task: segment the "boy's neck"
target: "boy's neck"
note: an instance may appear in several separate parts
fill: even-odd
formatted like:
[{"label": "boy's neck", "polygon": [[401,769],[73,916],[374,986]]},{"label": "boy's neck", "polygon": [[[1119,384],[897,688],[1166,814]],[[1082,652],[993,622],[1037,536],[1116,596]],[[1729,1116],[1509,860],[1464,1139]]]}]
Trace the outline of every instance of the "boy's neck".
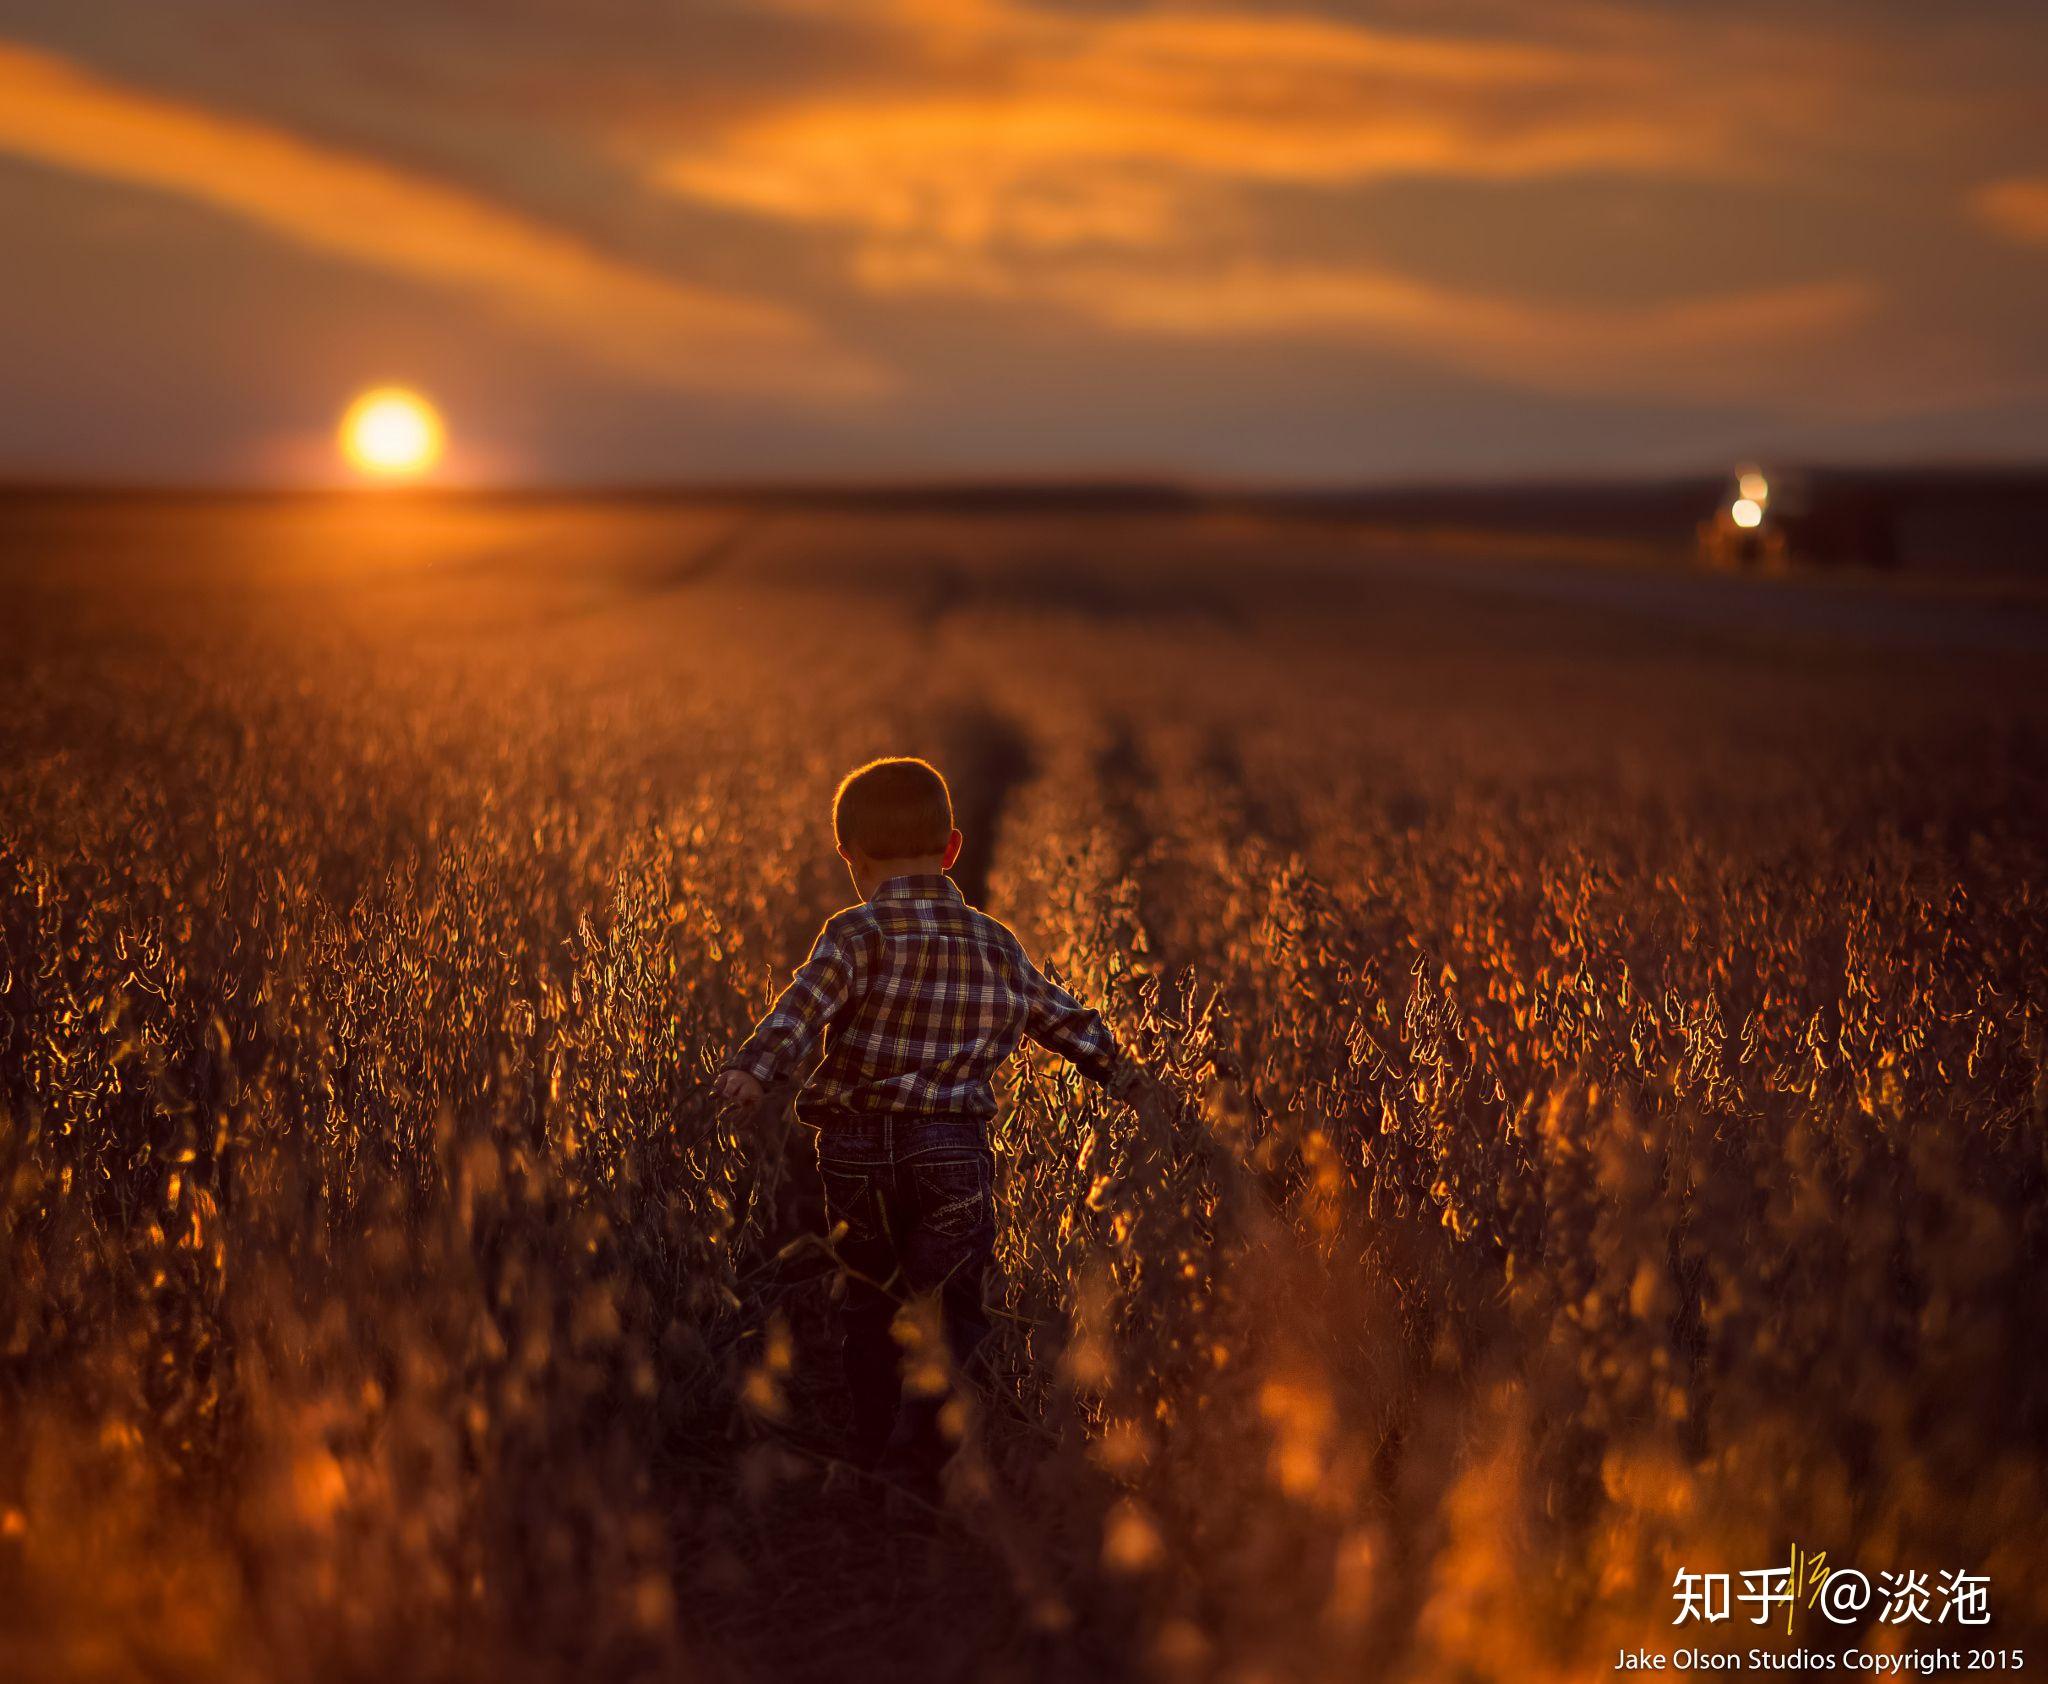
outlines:
[{"label": "boy's neck", "polygon": [[863,900],[872,900],[883,886],[893,879],[912,876],[942,876],[946,868],[944,856],[937,853],[906,858],[881,860],[861,859],[850,863],[855,885]]}]

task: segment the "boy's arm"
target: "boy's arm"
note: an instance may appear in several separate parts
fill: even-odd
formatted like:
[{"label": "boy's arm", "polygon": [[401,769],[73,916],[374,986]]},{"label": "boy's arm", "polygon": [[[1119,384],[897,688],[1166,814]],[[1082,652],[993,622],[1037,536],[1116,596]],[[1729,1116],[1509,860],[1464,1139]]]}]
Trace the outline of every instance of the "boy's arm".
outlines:
[{"label": "boy's arm", "polygon": [[1027,1013],[1026,1032],[1030,1038],[1073,1063],[1083,1074],[1100,1083],[1111,1084],[1123,1060],[1118,1044],[1099,1013],[1085,1006],[1038,970],[1027,957],[1022,960]]},{"label": "boy's arm", "polygon": [[864,946],[834,919],[825,925],[804,964],[746,1040],[725,1063],[724,1076],[742,1075],[764,1089],[782,1079],[803,1059],[832,1020],[860,993],[866,971]]}]

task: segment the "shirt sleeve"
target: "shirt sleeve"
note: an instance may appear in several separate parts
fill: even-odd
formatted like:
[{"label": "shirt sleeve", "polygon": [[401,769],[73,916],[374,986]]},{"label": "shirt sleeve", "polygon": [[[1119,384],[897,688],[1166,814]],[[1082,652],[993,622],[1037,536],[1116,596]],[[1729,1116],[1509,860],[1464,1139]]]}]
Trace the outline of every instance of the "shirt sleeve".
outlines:
[{"label": "shirt sleeve", "polygon": [[1072,1062],[1084,1075],[1104,1084],[1111,1079],[1122,1057],[1116,1041],[1099,1013],[1085,1006],[1023,958],[1022,963],[1027,1012],[1026,1032],[1032,1040]]},{"label": "shirt sleeve", "polygon": [[745,1041],[727,1061],[725,1069],[743,1071],[767,1087],[786,1077],[808,1054],[830,1023],[859,995],[866,981],[865,945],[836,918],[824,925],[805,963],[796,970],[791,981]]}]

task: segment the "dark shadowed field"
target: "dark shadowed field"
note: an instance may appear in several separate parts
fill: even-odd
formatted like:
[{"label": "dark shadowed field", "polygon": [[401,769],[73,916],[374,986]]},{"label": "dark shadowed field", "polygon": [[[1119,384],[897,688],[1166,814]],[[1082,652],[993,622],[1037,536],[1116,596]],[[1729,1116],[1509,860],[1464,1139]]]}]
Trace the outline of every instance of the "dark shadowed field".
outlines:
[{"label": "dark shadowed field", "polygon": [[[1247,510],[43,499],[0,504],[0,1668],[26,1680],[1566,1679],[1608,1675],[1619,1647],[2015,1647],[2047,1635],[2048,1059],[2048,594],[2024,579],[1706,577],[1614,545],[1417,533]],[[1167,1100],[1132,1117],[1046,1062],[1020,1064],[998,1125],[1001,1291],[996,1367],[939,1514],[887,1499],[839,1464],[814,1168],[784,1114],[719,1119],[707,1079],[846,890],[828,844],[837,775],[879,752],[928,753],[951,775],[969,843],[960,877],[1166,1073]],[[1797,1549],[1864,1572],[1987,1575],[1989,1627],[1792,1608],[1674,1632],[1673,1575],[1782,1566]]]}]

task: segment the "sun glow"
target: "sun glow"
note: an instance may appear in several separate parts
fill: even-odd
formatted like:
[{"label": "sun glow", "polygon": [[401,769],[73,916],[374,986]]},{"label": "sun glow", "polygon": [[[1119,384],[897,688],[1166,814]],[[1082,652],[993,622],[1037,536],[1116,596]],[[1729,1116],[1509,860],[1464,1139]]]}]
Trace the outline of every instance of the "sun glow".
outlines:
[{"label": "sun glow", "polygon": [[1754,499],[1747,497],[1737,499],[1732,505],[1730,512],[1735,525],[1741,528],[1752,529],[1757,527],[1761,524],[1763,512],[1761,505]]},{"label": "sun glow", "polygon": [[430,470],[441,457],[446,436],[441,418],[432,405],[416,393],[391,386],[366,392],[352,403],[343,418],[339,434],[342,451],[351,464],[361,472],[381,478],[412,477]]}]

